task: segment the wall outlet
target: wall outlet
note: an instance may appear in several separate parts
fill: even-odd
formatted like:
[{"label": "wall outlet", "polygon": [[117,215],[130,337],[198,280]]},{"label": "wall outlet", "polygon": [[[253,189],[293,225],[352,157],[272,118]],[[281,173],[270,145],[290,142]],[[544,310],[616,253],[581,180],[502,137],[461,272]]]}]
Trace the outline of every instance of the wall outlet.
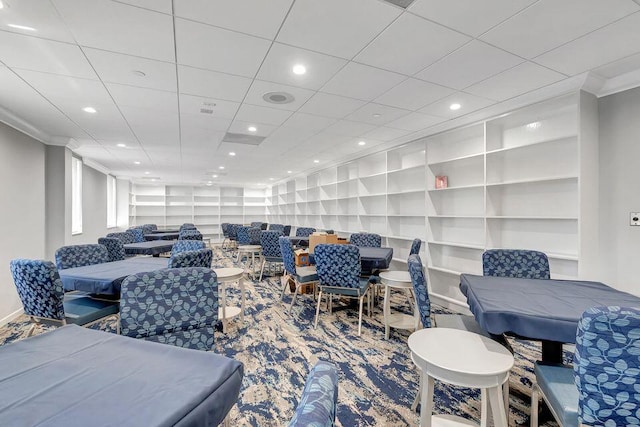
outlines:
[{"label": "wall outlet", "polygon": [[630,215],[630,226],[640,226],[640,212],[631,212]]}]

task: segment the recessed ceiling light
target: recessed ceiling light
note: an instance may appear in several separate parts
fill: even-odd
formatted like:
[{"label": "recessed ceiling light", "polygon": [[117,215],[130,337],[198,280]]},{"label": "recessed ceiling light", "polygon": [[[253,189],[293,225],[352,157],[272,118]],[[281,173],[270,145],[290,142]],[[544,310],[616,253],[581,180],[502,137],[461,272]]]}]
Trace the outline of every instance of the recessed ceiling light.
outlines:
[{"label": "recessed ceiling light", "polygon": [[219,176],[215,174],[211,176],[213,177],[211,178],[216,178]]},{"label": "recessed ceiling light", "polygon": [[293,68],[293,73],[297,75],[304,75],[306,72],[306,68],[304,65],[300,64],[296,64]]},{"label": "recessed ceiling light", "polygon": [[526,128],[529,130],[534,130],[538,129],[541,125],[541,123],[539,122],[533,122],[528,124],[527,123]]},{"label": "recessed ceiling light", "polygon": [[223,166],[219,166],[220,171],[221,170],[224,170],[226,168]]},{"label": "recessed ceiling light", "polygon": [[140,77],[145,77],[146,75],[146,73],[142,71],[138,70],[133,70],[132,73],[137,76]]},{"label": "recessed ceiling light", "polygon": [[234,156],[237,154],[234,152],[229,152],[229,154],[228,152],[229,156]]},{"label": "recessed ceiling light", "polygon": [[139,161],[134,161],[135,166],[136,165],[140,165],[142,163]]},{"label": "recessed ceiling light", "polygon": [[317,160],[312,161],[317,164],[317,163],[321,162],[320,161],[316,159]]},{"label": "recessed ceiling light", "polygon": [[257,130],[258,129],[254,126],[249,126],[248,129],[248,131],[252,132],[256,132]]},{"label": "recessed ceiling light", "polygon": [[363,146],[367,144],[366,143],[365,141],[359,141],[358,144],[359,146]]},{"label": "recessed ceiling light", "polygon": [[24,30],[29,31],[37,31],[35,28],[27,26],[20,25],[14,24],[8,24],[8,26],[12,28]]},{"label": "recessed ceiling light", "polygon": [[452,104],[451,104],[449,108],[451,109],[449,110],[454,110],[452,111],[459,110],[461,107],[462,106],[458,103],[454,103]]},{"label": "recessed ceiling light", "polygon": [[124,148],[126,147],[126,144],[122,143],[119,143],[118,142],[117,147]]},{"label": "recessed ceiling light", "polygon": [[156,182],[158,180],[156,178],[152,178],[151,180],[152,182]]},{"label": "recessed ceiling light", "polygon": [[95,108],[91,107],[84,107],[83,110],[84,111],[88,113],[89,113],[93,114],[97,112],[97,110]]},{"label": "recessed ceiling light", "polygon": [[211,180],[210,182],[209,180],[206,185],[209,186],[213,185],[212,184]]},{"label": "recessed ceiling light", "polygon": [[148,171],[143,172],[147,175],[148,175],[151,173]]},{"label": "recessed ceiling light", "polygon": [[275,179],[273,178],[269,178],[269,180],[273,181]]},{"label": "recessed ceiling light", "polygon": [[291,174],[293,172],[289,170],[289,171],[286,172],[289,174]]},{"label": "recessed ceiling light", "polygon": [[377,113],[373,114],[374,119],[375,118],[378,118],[382,116],[380,115],[382,114]]}]

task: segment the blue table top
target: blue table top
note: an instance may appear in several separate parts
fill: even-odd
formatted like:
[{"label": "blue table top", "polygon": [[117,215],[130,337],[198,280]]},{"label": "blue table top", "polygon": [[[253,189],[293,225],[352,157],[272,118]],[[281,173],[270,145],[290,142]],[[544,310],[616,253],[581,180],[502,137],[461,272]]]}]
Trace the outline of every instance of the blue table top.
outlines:
[{"label": "blue table top", "polygon": [[141,242],[138,243],[124,244],[125,254],[131,254],[154,255],[171,251],[173,246],[176,241],[172,240],[153,240],[149,241]]},{"label": "blue table top", "polygon": [[[393,248],[383,247],[359,247],[362,273],[370,273],[376,270],[388,269],[393,256]],[[316,264],[313,258],[313,254],[310,254],[310,264]]]},{"label": "blue table top", "polygon": [[466,297],[471,311],[482,328],[491,333],[497,335],[508,332],[527,338],[569,343],[575,343],[578,322],[583,312],[589,307],[614,305],[640,307],[640,298],[630,294],[617,290],[599,282],[572,280],[552,280],[509,278],[461,274],[460,279],[460,289]]},{"label": "blue table top", "polygon": [[175,231],[177,232],[159,232],[149,233],[144,235],[145,240],[149,241],[158,240],[175,240],[179,238],[179,232]]},{"label": "blue table top", "polygon": [[64,290],[69,291],[76,290],[91,293],[109,295],[119,295],[122,281],[128,276],[133,274],[167,268],[168,262],[168,258],[140,257],[136,257],[121,261],[117,261],[67,269],[59,270]]}]

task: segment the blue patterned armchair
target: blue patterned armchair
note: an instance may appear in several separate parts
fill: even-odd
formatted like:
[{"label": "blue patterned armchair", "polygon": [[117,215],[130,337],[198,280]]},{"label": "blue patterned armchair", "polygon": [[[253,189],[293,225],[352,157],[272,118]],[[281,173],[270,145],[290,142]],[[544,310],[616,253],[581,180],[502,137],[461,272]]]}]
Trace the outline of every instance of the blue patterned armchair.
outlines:
[{"label": "blue patterned armchair", "polygon": [[118,303],[95,300],[81,294],[64,294],[61,280],[56,266],[51,261],[22,259],[11,260],[10,268],[16,288],[24,308],[24,313],[29,316],[34,323],[28,332],[28,336],[32,335],[37,322],[43,322],[63,325],[69,323],[81,325],[87,325],[101,319],[118,313]]},{"label": "blue patterned armchair", "polygon": [[206,246],[204,242],[200,240],[177,240],[173,245],[171,252],[174,255],[183,252],[190,251],[194,251],[202,249],[205,249]]},{"label": "blue patterned armchair", "polygon": [[350,236],[350,244],[360,247],[381,247],[382,241],[381,236],[377,234],[371,233],[355,233]]},{"label": "blue patterned armchair", "polygon": [[191,223],[184,223],[179,227],[179,231],[190,229],[197,229],[195,225]]},{"label": "blue patterned armchair", "polygon": [[55,258],[56,266],[59,270],[84,266],[110,262],[110,257],[109,252],[105,246],[98,244],[88,244],[86,245],[75,245],[60,247],[55,253]]},{"label": "blue patterned armchair", "polygon": [[261,235],[262,231],[261,228],[255,227],[250,227],[248,231],[249,236],[251,245],[261,245]]},{"label": "blue patterned armchair", "polygon": [[120,322],[122,335],[182,347],[207,351],[212,349],[214,342],[214,327],[218,320],[218,284],[216,274],[209,268],[179,268],[177,269],[165,269],[128,276],[122,283],[120,306]]},{"label": "blue patterned armchair", "polygon": [[368,296],[368,311],[371,316],[371,300],[369,290],[369,279],[360,277],[361,270],[360,253],[357,246],[349,244],[319,244],[314,249],[314,255],[319,282],[319,292],[314,327],[317,328],[320,306],[323,293],[330,295],[337,295],[352,298],[357,298],[359,302],[358,336],[361,336],[362,315],[364,298]]},{"label": "blue patterned armchair", "polygon": [[492,249],[484,252],[482,256],[483,268],[483,275],[487,276],[538,279],[550,279],[550,272],[548,259],[546,254],[538,251],[510,249]]},{"label": "blue patterned armchair", "polygon": [[237,244],[240,245],[247,245],[251,244],[251,238],[249,234],[249,231],[250,227],[244,226],[237,226],[236,229],[236,236]]},{"label": "blue patterned armchair", "polygon": [[335,424],[338,394],[338,371],[336,366],[332,363],[324,361],[318,361],[308,375],[303,392],[295,413],[288,427],[333,427]]},{"label": "blue patterned armchair", "polygon": [[418,255],[420,251],[421,247],[421,243],[422,243],[421,239],[417,238],[412,241],[412,242],[410,250],[410,255]]},{"label": "blue patterned armchair", "polygon": [[181,240],[203,240],[203,237],[201,233],[196,229],[185,229],[180,231],[179,230],[179,235],[178,239]]},{"label": "blue patterned armchair", "polygon": [[300,227],[296,229],[296,237],[308,237],[315,232],[316,232],[316,228],[304,227]]},{"label": "blue patterned armchair", "polygon": [[124,246],[121,240],[116,238],[103,237],[98,239],[98,244],[103,245],[107,250],[109,254],[109,262],[124,260],[126,257]]},{"label": "blue patterned armchair", "polygon": [[269,271],[271,271],[271,266],[274,264],[282,264],[283,262],[282,254],[279,243],[279,238],[283,234],[279,231],[261,231],[260,242],[262,249],[263,262],[262,262],[259,282],[262,281],[265,265],[269,262]]},{"label": "blue patterned armchair", "polygon": [[283,236],[290,236],[291,232],[291,225],[284,225],[283,228]]},{"label": "blue patterned armchair", "polygon": [[108,233],[106,237],[111,238],[116,238],[122,241],[123,244],[126,244],[135,243],[135,238],[132,233],[122,232],[116,232],[112,233]]},{"label": "blue patterned armchair", "polygon": [[220,225],[223,236],[222,249],[226,249],[229,243],[229,223],[223,223]]},{"label": "blue patterned armchair", "polygon": [[171,256],[168,263],[168,268],[200,267],[211,268],[212,258],[212,250],[208,248],[202,249],[189,251],[185,251],[177,253],[172,252]]},{"label": "blue patterned armchair", "polygon": [[280,224],[276,224],[272,223],[273,224],[269,224],[268,229],[270,231],[277,231],[284,232],[284,225]]},{"label": "blue patterned armchair", "polygon": [[156,224],[144,224],[142,225],[143,229],[148,230],[152,233],[152,232],[157,231],[158,228]]},{"label": "blue patterned armchair", "polygon": [[251,225],[249,225],[253,228],[257,228],[261,230],[266,230],[268,224],[266,223],[261,222],[257,221],[259,222],[251,222]]},{"label": "blue patterned armchair", "polygon": [[133,235],[134,243],[140,243],[145,241],[144,236],[144,232],[142,228],[131,228],[127,230],[126,229],[126,233]]},{"label": "blue patterned armchair", "polygon": [[289,286],[290,279],[294,283],[293,296],[289,308],[289,314],[295,302],[296,297],[300,292],[302,285],[319,283],[316,268],[312,266],[300,267],[296,267],[295,262],[295,258],[292,244],[290,238],[281,235],[278,239],[284,265],[285,273],[281,278],[282,287],[281,300],[282,302],[287,288],[291,289]]}]

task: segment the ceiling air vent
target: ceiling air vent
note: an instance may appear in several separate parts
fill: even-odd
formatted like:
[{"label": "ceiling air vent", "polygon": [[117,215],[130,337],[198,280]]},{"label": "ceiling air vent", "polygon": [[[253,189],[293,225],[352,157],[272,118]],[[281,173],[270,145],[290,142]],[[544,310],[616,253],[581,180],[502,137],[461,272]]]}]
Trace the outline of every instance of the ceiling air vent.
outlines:
[{"label": "ceiling air vent", "polygon": [[213,114],[213,110],[212,109],[202,108],[201,107],[200,112],[203,114]]},{"label": "ceiling air vent", "polygon": [[250,145],[256,146],[260,144],[266,137],[261,136],[227,132],[223,138],[223,142]]},{"label": "ceiling air vent", "polygon": [[415,0],[382,0],[384,1],[391,4],[399,7],[403,9],[405,9],[411,5],[414,1]]},{"label": "ceiling air vent", "polygon": [[263,95],[263,99],[267,102],[275,104],[287,104],[292,102],[296,99],[294,96],[288,93],[284,92],[268,92]]}]

